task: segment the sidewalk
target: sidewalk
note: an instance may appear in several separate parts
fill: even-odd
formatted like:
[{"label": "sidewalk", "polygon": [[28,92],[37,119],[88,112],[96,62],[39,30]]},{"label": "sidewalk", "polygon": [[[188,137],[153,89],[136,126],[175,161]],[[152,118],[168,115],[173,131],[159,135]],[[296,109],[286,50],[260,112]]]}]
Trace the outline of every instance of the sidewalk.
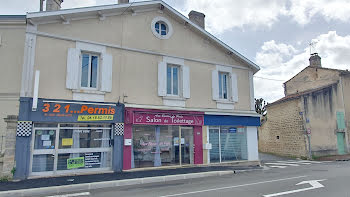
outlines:
[{"label": "sidewalk", "polygon": [[317,161],[349,161],[350,159],[350,154],[345,154],[347,155],[339,155],[329,156],[321,157],[314,159]]},{"label": "sidewalk", "polygon": [[[171,177],[168,181],[172,180],[188,179],[193,178],[197,178],[207,176],[220,176],[226,174],[232,174],[239,171],[262,169],[260,166],[245,166],[223,165],[218,166],[209,166],[189,167],[185,167],[170,169],[155,169],[140,171],[134,171],[115,173],[94,174],[88,175],[67,176],[63,177],[55,177],[45,178],[29,179],[21,181],[15,182],[16,181],[8,182],[0,182],[0,191],[7,191],[28,189],[39,188],[44,188],[58,186],[72,186],[76,185],[76,186],[88,183],[97,183],[104,184],[104,182],[118,181],[119,180],[131,182],[132,180],[136,184],[141,184],[145,183],[145,178],[154,178],[158,178],[158,182],[167,181],[164,177]],[[123,186],[114,182],[114,186]],[[71,191],[78,191],[77,189],[72,188]],[[0,196],[3,196],[4,192],[0,192]],[[168,176],[170,175],[182,175],[180,176]],[[89,190],[92,186],[89,184],[88,186]],[[133,183],[123,185],[134,185]],[[147,182],[151,182],[150,179],[147,179]],[[193,175],[198,174],[198,177]],[[157,182],[155,180],[155,179],[152,182]],[[144,179],[141,182],[140,179]]]}]

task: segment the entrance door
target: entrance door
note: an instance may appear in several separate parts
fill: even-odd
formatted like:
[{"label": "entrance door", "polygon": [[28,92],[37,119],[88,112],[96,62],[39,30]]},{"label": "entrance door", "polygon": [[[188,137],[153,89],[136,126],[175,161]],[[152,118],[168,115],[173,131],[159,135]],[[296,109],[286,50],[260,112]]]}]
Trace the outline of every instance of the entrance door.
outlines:
[{"label": "entrance door", "polygon": [[181,157],[181,164],[193,164],[194,162],[194,152],[193,133],[193,127],[180,127],[181,144],[180,142],[181,151],[180,153]]},{"label": "entrance door", "polygon": [[32,174],[45,175],[53,175],[54,171],[57,166],[57,156],[56,158],[57,152],[56,154],[57,146],[57,140],[56,142],[58,131],[57,133],[57,128],[35,128],[34,131],[32,147],[32,160],[30,168],[32,173]]},{"label": "entrance door", "polygon": [[337,140],[338,150],[338,154],[345,154],[345,150],[344,137],[344,133],[342,132],[338,132],[337,135]]}]

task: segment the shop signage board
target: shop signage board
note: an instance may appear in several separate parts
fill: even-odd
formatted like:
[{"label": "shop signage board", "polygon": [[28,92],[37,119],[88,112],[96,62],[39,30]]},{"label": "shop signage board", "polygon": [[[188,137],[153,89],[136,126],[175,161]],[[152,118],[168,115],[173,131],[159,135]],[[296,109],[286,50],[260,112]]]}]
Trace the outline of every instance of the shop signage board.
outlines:
[{"label": "shop signage board", "polygon": [[38,99],[38,106],[36,111],[31,111],[30,109],[30,114],[32,121],[41,122],[99,122],[103,122],[110,123],[117,122],[116,118],[116,114],[118,114],[120,107],[118,109],[117,104],[112,103],[108,104],[104,103],[98,106],[98,103],[78,102],[71,101],[71,102],[57,100],[45,99]]},{"label": "shop signage board", "polygon": [[204,121],[204,116],[202,115],[179,114],[163,113],[159,113],[139,112],[135,112],[133,118],[133,124],[152,125],[180,125],[195,126],[199,126],[203,125]]}]

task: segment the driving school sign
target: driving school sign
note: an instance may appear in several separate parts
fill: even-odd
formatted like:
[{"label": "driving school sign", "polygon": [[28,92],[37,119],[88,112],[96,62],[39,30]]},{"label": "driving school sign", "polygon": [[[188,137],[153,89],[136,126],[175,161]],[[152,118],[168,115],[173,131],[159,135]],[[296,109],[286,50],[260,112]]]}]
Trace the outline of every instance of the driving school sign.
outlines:
[{"label": "driving school sign", "polygon": [[36,111],[30,110],[30,118],[32,121],[43,122],[98,122],[96,121],[110,123],[118,122],[122,122],[121,118],[123,115],[124,108],[122,104],[110,103],[93,103],[73,101],[56,100],[46,99],[38,99],[38,106]]}]

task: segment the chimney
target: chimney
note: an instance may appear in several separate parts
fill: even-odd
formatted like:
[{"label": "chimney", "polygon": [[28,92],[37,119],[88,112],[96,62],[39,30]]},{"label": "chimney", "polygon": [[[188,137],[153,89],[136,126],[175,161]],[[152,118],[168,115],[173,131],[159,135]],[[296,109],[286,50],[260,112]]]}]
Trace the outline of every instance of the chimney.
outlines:
[{"label": "chimney", "polygon": [[118,0],[118,4],[128,4],[129,2],[129,0]]},{"label": "chimney", "polygon": [[196,24],[197,25],[203,28],[204,30],[205,28],[205,15],[202,13],[192,10],[188,15],[189,16],[189,20]]},{"label": "chimney", "polygon": [[310,65],[311,66],[318,67],[322,67],[321,64],[321,57],[317,54],[319,53],[314,53],[312,54],[311,55],[309,59]]},{"label": "chimney", "polygon": [[46,0],[46,11],[53,11],[60,10],[61,8],[61,2],[62,4],[63,0]]}]

